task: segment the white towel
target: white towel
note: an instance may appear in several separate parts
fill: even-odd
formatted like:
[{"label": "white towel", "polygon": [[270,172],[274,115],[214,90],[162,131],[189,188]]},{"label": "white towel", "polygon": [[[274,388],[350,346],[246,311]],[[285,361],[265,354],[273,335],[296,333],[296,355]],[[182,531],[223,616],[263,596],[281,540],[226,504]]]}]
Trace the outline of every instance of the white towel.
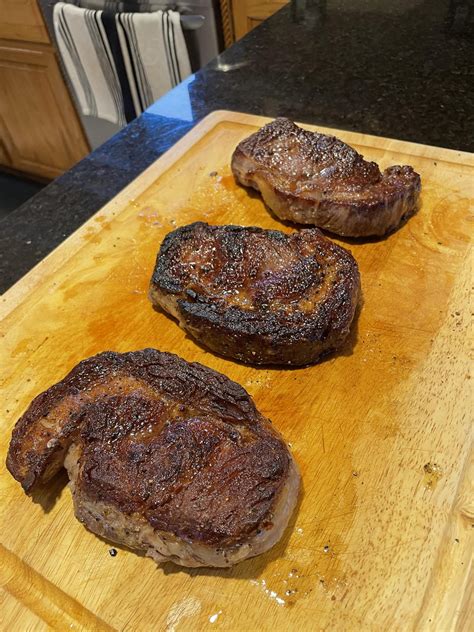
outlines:
[{"label": "white towel", "polygon": [[113,14],[99,10],[85,9],[59,1],[54,8],[54,27],[59,50],[83,114],[95,116],[120,125],[131,120],[191,73],[189,58],[181,26],[179,13],[172,11],[158,11],[151,13],[119,13]]},{"label": "white towel", "polygon": [[179,13],[172,11],[159,11],[155,13],[120,13],[116,15],[116,24],[128,79],[136,111],[142,111],[192,73],[187,50],[182,31]]}]

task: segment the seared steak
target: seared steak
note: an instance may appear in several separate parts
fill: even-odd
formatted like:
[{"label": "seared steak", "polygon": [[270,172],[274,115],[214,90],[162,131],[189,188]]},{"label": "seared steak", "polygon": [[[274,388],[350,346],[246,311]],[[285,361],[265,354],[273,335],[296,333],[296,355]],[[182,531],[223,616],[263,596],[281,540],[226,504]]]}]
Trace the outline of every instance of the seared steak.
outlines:
[{"label": "seared steak", "polygon": [[198,340],[217,353],[255,364],[278,364],[301,365],[316,362],[322,355],[339,347],[348,335],[358,299],[360,282],[357,264],[351,254],[328,239],[317,229],[307,229],[291,234],[254,227],[228,226],[213,226],[198,222],[168,233],[162,244],[151,281],[150,294],[151,301],[176,317],[183,328]]},{"label": "seared steak", "polygon": [[280,435],[258,411],[246,391],[223,375],[199,364],[190,364],[174,355],[148,349],[122,354],[107,352],[82,361],[62,380],[37,397],[15,426],[7,458],[7,467],[28,493],[47,481],[65,464],[69,474],[76,516],[94,533],[147,554],[158,562],[170,560],[180,565],[225,567],[266,551],[279,540],[294,509],[299,487],[299,476],[296,465]]},{"label": "seared steak", "polygon": [[312,224],[343,236],[380,236],[396,228],[404,218],[415,212],[421,187],[420,176],[409,166],[390,166],[382,174],[376,162],[368,162],[351,147],[334,137],[302,129],[286,118],[278,118],[239,143],[232,156],[232,168],[235,178],[243,185],[253,187],[260,192],[266,204],[279,218],[305,224]]}]

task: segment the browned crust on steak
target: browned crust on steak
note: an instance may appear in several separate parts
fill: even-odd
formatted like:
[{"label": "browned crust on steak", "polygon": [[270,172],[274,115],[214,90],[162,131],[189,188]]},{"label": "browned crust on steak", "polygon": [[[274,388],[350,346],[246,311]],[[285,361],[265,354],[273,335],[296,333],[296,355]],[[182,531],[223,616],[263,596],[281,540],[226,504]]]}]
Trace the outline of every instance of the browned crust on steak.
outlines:
[{"label": "browned crust on steak", "polygon": [[229,423],[210,415],[189,416],[190,411],[171,410],[160,401],[151,401],[132,395],[115,397],[93,404],[85,413],[86,421],[81,432],[81,466],[76,486],[85,488],[90,499],[107,502],[127,514],[142,513],[154,529],[169,531],[183,539],[227,546],[244,540],[258,528],[265,529],[271,526],[271,507],[287,475],[290,458],[282,440],[255,420],[241,424]]},{"label": "browned crust on steak", "polygon": [[232,156],[232,172],[240,183],[260,191],[265,202],[274,213],[282,219],[305,224],[312,224],[341,235],[355,237],[380,236],[394,230],[402,220],[415,212],[421,188],[420,176],[409,166],[390,166],[382,174],[376,162],[368,162],[355,150],[335,137],[305,130],[284,118],[278,118],[239,143]]},{"label": "browned crust on steak", "polygon": [[[231,548],[272,527],[273,513],[278,505],[290,471],[296,472],[293,460],[282,438],[258,411],[246,391],[223,375],[197,363],[188,363],[177,356],[152,349],[121,354],[106,352],[81,362],[62,380],[36,398],[14,428],[7,459],[7,468],[29,493],[64,465],[65,453],[74,448],[73,471],[73,493],[77,514],[94,531],[100,534],[114,534],[114,525],[104,526],[102,518],[110,510],[111,514],[130,516],[131,524],[148,525],[154,533],[167,534],[183,543],[189,542],[210,547]],[[84,516],[105,506],[100,523],[96,525]],[[295,502],[291,499],[286,508],[292,510]],[[134,542],[125,536],[125,543]]]},{"label": "browned crust on steak", "polygon": [[254,227],[228,226],[213,226],[198,222],[170,232],[162,242],[150,286],[150,297],[153,303],[160,306],[178,319],[181,326],[197,339],[215,352],[254,364],[277,364],[302,365],[315,362],[323,355],[341,346],[349,333],[359,295],[360,281],[357,263],[349,252],[328,239],[317,229],[306,229],[291,234]]}]

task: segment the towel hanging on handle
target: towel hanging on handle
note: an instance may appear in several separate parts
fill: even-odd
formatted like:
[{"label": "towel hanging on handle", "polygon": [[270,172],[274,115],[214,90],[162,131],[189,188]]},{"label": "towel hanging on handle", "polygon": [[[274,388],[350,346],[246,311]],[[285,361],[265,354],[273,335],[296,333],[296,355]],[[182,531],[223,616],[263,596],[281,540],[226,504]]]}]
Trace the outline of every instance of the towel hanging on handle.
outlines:
[{"label": "towel hanging on handle", "polygon": [[182,31],[179,13],[172,11],[158,11],[151,13],[111,13],[100,10],[83,9],[67,3],[60,2],[55,4],[53,17],[55,33],[60,53],[83,114],[102,118],[116,124],[124,124],[137,116],[150,105],[191,73],[189,58]]}]

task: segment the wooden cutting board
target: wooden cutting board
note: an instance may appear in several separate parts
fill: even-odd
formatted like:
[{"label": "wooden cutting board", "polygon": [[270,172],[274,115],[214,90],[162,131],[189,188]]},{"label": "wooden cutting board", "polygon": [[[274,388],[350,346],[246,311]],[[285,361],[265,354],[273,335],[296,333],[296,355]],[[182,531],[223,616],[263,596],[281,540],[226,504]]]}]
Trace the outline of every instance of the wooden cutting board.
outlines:
[{"label": "wooden cutting board", "polygon": [[235,144],[268,120],[260,117],[217,111],[202,122],[0,299],[1,377],[2,387],[0,457],[3,465],[13,424],[34,396],[64,376],[82,358],[109,349],[122,352],[151,346],[215,368],[244,386],[290,444],[302,471],[304,489],[296,513],[282,541],[268,553],[229,570],[186,570],[167,563],[164,567],[119,547],[116,558],[109,555],[110,544],[89,533],[73,517],[71,497],[61,476],[35,505],[2,466],[0,484],[0,618],[2,630],[82,629],[87,630],[345,630],[469,630],[470,571],[474,517],[468,472],[471,443],[472,388],[469,381],[468,296],[471,280],[468,210],[473,191],[473,156],[465,153],[329,129],[382,166],[409,163],[423,176],[422,209],[405,226],[385,240],[347,243],[360,265],[364,303],[352,337],[339,354],[315,366],[296,370],[256,369],[222,359],[194,344],[173,321],[151,309],[146,291],[159,245],[168,230],[199,219],[218,224],[237,223],[289,230],[270,215],[258,196],[235,185],[228,164]]}]

